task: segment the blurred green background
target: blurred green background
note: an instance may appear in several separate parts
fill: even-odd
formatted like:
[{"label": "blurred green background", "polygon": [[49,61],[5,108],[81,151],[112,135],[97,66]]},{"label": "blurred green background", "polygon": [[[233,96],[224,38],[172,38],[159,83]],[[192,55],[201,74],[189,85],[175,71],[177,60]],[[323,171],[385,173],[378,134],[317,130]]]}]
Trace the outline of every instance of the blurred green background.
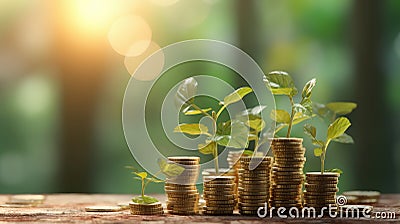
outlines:
[{"label": "blurred green background", "polygon": [[[123,167],[135,163],[123,136],[121,114],[124,91],[132,72],[143,59],[157,49],[179,41],[196,38],[216,39],[235,45],[250,55],[266,73],[273,70],[285,70],[291,74],[299,88],[313,76],[319,80],[312,99],[322,103],[333,101],[353,101],[358,103],[358,108],[349,117],[353,124],[349,131],[356,141],[355,145],[332,144],[328,150],[326,168],[341,168],[344,172],[340,179],[339,190],[364,189],[379,190],[386,193],[400,193],[400,87],[400,0],[328,0],[266,1],[182,0],[154,0],[150,1],[128,0],[107,1],[81,0],[36,0],[1,0],[0,8],[0,193],[39,193],[68,192],[139,193],[139,184],[133,182],[130,172]],[[154,108],[161,106],[160,92],[191,74],[214,74],[236,87],[245,85],[243,81],[227,69],[214,64],[197,62],[176,67],[172,72],[177,75],[159,82],[160,90],[154,93]],[[130,38],[151,38],[152,47],[127,58],[122,55],[117,46]],[[113,41],[109,33],[114,22],[124,15],[134,15],[143,18],[130,29],[117,30],[117,42]],[[308,150],[305,171],[315,171],[319,169],[319,160]],[[150,129],[155,137],[162,134],[155,119],[160,115],[149,110]],[[149,186],[147,193],[162,192],[163,184],[154,184]],[[293,136],[303,137],[302,128],[300,124],[294,128]],[[277,98],[277,105],[285,107],[289,106],[286,98]],[[305,146],[311,150],[310,141],[305,138]],[[178,150],[172,144],[168,150]]]}]

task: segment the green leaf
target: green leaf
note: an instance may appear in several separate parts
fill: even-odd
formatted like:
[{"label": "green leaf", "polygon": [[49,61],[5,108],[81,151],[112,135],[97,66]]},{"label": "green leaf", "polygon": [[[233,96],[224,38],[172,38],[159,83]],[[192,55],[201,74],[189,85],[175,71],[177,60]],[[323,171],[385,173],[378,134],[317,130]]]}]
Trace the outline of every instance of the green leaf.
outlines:
[{"label": "green leaf", "polygon": [[348,144],[353,144],[354,142],[353,138],[349,135],[345,133],[343,133],[343,134],[336,138],[332,139],[332,141]]},{"label": "green leaf", "polygon": [[221,102],[219,103],[225,106],[225,107],[231,104],[239,101],[245,96],[253,91],[250,87],[242,87],[236,90],[232,93],[225,97],[223,102]]},{"label": "green leaf", "polygon": [[259,118],[253,118],[255,119],[248,120],[246,123],[246,125],[257,132],[259,132],[264,129],[265,125],[265,123],[263,119]]},{"label": "green leaf", "polygon": [[[326,107],[326,105],[319,103],[313,102],[312,104],[313,112],[319,116],[323,118],[332,118],[334,116],[333,112]],[[333,118],[334,119],[329,119],[332,121],[335,119]]]},{"label": "green leaf", "polygon": [[312,142],[313,145],[318,147],[322,147],[321,148],[326,144],[324,142],[316,139],[313,139]]},{"label": "green leaf", "polygon": [[264,81],[268,87],[274,95],[283,95],[292,96],[296,95],[298,91],[295,86],[293,80],[289,74],[285,72],[281,71],[274,71],[267,74],[269,75],[264,76]]},{"label": "green leaf", "polygon": [[179,126],[175,127],[174,132],[178,132],[193,135],[199,135],[204,134],[210,136],[212,135],[209,133],[208,132],[208,127],[202,124],[196,124],[198,123],[192,124],[187,124],[183,123],[185,124],[180,124]]},{"label": "green leaf", "polygon": [[293,125],[295,125],[302,122],[303,121],[304,121],[311,118],[311,116],[309,116],[300,112],[296,112],[293,119]]},{"label": "green leaf", "polygon": [[333,123],[329,125],[327,135],[327,139],[330,140],[334,139],[344,134],[345,132],[351,125],[350,121],[346,118],[344,117],[338,117]]},{"label": "green leaf", "polygon": [[199,144],[198,147],[200,153],[205,154],[214,154],[216,150],[216,143],[213,141],[210,142],[205,144]]},{"label": "green leaf", "polygon": [[192,103],[193,105],[194,101],[194,98],[197,92],[197,88],[198,84],[196,80],[193,78],[188,78],[183,81],[182,82],[178,88],[177,92],[175,96],[175,105],[181,110],[179,111],[185,112],[190,109]]},{"label": "green leaf", "polygon": [[316,83],[316,79],[314,78],[312,79],[311,80],[307,82],[302,91],[302,98],[309,98],[311,97],[312,89],[315,87]]},{"label": "green leaf", "polygon": [[141,196],[132,198],[132,201],[139,204],[150,204],[154,203],[159,202],[159,200],[153,197],[149,196],[145,196],[147,195],[143,196],[143,197]]},{"label": "green leaf", "polygon": [[252,156],[254,152],[251,150],[244,150],[242,154],[243,155],[248,156]]},{"label": "green leaf", "polygon": [[150,178],[146,178],[146,180],[150,181],[148,182],[161,183],[165,181],[152,177]]},{"label": "green leaf", "polygon": [[185,168],[174,163],[168,163],[166,160],[159,158],[158,161],[157,160],[159,166],[162,173],[169,177],[172,177],[180,175],[185,169]]},{"label": "green leaf", "polygon": [[242,122],[235,120],[234,121],[230,121],[222,123],[223,124],[218,124],[216,137],[215,138],[216,142],[220,145],[228,147],[237,148],[243,148],[247,147],[248,143],[248,138],[249,130],[247,126]]},{"label": "green leaf", "polygon": [[326,107],[330,110],[334,112],[335,114],[340,115],[345,115],[351,113],[357,106],[357,104],[356,103],[348,102],[332,102],[327,104],[326,103]]},{"label": "green leaf", "polygon": [[321,148],[315,148],[314,151],[314,155],[318,157],[320,157],[322,155],[323,151]]},{"label": "green leaf", "polygon": [[135,174],[141,178],[144,179],[146,178],[148,174],[146,173],[148,172],[134,172],[134,174]]},{"label": "green leaf", "polygon": [[325,170],[325,172],[331,172],[336,173],[343,174],[343,171],[342,170],[337,168],[335,168],[331,169]]},{"label": "green leaf", "polygon": [[305,124],[303,129],[305,133],[313,139],[316,139],[316,128],[310,124]]},{"label": "green leaf", "polygon": [[304,107],[306,111],[305,114],[309,116],[312,116],[313,112],[313,109],[311,100],[308,98],[303,98],[300,104]]},{"label": "green leaf", "polygon": [[207,112],[212,110],[212,108],[205,108],[207,109],[195,110],[189,110],[183,113],[186,115],[198,115],[203,113],[203,112],[207,113]]},{"label": "green leaf", "polygon": [[290,115],[287,111],[283,110],[272,110],[270,115],[271,119],[279,123],[287,123],[287,125],[290,121]]}]

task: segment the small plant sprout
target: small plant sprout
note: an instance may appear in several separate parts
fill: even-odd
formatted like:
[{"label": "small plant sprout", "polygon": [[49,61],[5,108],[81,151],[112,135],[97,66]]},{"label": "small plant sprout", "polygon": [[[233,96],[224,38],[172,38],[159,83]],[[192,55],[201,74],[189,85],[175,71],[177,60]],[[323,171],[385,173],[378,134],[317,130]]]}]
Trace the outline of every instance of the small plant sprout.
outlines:
[{"label": "small plant sprout", "polygon": [[141,196],[137,197],[133,197],[132,200],[133,202],[141,204],[151,204],[159,201],[159,200],[153,197],[145,195],[145,190],[148,184],[152,182],[154,183],[158,183],[165,182],[157,177],[158,174],[162,173],[166,175],[167,176],[171,177],[180,175],[184,170],[184,168],[176,164],[169,164],[164,160],[159,158],[158,163],[159,165],[161,170],[151,177],[150,178],[148,173],[143,171],[138,171],[135,167],[131,166],[126,166],[126,168],[133,170],[132,174],[136,175],[133,178],[141,181]]},{"label": "small plant sprout", "polygon": [[307,82],[304,87],[302,91],[302,98],[300,103],[295,103],[293,98],[297,95],[298,91],[294,84],[292,77],[288,73],[281,71],[274,71],[264,76],[264,81],[266,85],[271,91],[273,95],[284,95],[288,97],[290,101],[291,109],[290,115],[287,111],[279,109],[271,111],[271,117],[277,124],[275,131],[275,133],[287,126],[288,128],[286,137],[289,138],[292,130],[292,126],[299,123],[312,117],[312,105],[311,98],[312,90],[316,83],[316,79],[314,78]]},{"label": "small plant sprout", "polygon": [[175,100],[176,104],[180,109],[180,111],[186,115],[202,115],[212,120],[212,130],[209,130],[207,126],[199,123],[190,123],[192,124],[183,123],[174,128],[174,132],[178,132],[186,134],[198,136],[199,135],[204,135],[208,137],[205,142],[198,145],[198,150],[203,154],[213,154],[216,172],[219,173],[218,159],[218,145],[235,148],[243,148],[247,147],[248,143],[247,137],[249,132],[248,127],[238,120],[230,120],[225,122],[221,122],[218,120],[221,114],[228,106],[241,100],[243,97],[252,92],[252,89],[248,87],[242,87],[225,97],[224,100],[219,103],[221,106],[216,112],[211,107],[203,109],[196,104],[195,101],[198,83],[194,78],[187,78],[180,85],[176,94]]},{"label": "small plant sprout", "polygon": [[[317,148],[314,149],[314,156],[320,157],[321,163],[321,174],[323,174],[325,170],[324,171],[324,166],[327,149],[331,141],[334,141],[342,143],[354,143],[354,142],[351,136],[345,133],[346,131],[351,125],[350,121],[345,117],[339,117],[332,123],[328,127],[326,139],[325,141],[319,140],[317,138],[317,132],[315,127],[307,123],[304,127],[304,132],[311,138],[312,142]],[[340,172],[340,170],[334,169]],[[330,170],[333,171],[335,170]]]},{"label": "small plant sprout", "polygon": [[248,141],[254,141],[254,151],[248,150],[244,150],[243,154],[246,155],[253,155],[253,153],[257,154],[257,152],[260,146],[267,142],[268,137],[269,135],[265,133],[261,133],[264,129],[266,125],[266,123],[263,119],[261,115],[262,111],[268,106],[259,105],[252,108],[243,111],[236,116],[236,119],[242,122],[250,129],[248,137]]}]

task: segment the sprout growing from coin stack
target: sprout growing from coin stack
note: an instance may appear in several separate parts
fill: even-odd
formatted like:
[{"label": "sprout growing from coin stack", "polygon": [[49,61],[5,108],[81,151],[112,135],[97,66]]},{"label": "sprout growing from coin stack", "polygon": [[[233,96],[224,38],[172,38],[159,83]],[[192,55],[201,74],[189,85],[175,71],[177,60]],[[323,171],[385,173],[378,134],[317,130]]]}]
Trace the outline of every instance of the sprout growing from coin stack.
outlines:
[{"label": "sprout growing from coin stack", "polygon": [[339,177],[342,172],[340,169],[325,170],[325,160],[328,146],[331,142],[350,143],[354,143],[354,142],[351,136],[345,133],[347,129],[352,125],[347,117],[340,117],[336,118],[337,115],[346,115],[353,111],[358,106],[354,103],[348,102],[337,102],[333,103],[330,103],[326,105],[320,104],[315,104],[315,110],[318,115],[335,121],[329,124],[325,140],[319,140],[317,137],[317,131],[315,127],[309,124],[304,125],[304,132],[311,138],[312,144],[317,147],[314,150],[314,155],[320,158],[321,164],[320,172],[310,172],[306,174],[306,182],[305,186],[306,190],[304,193],[304,202],[307,207],[313,207],[316,209],[320,209],[330,206],[336,207],[336,193],[338,190],[337,186]]},{"label": "sprout growing from coin stack", "polygon": [[163,214],[163,209],[162,205],[159,200],[153,197],[145,195],[145,189],[149,183],[160,183],[164,181],[157,178],[157,175],[162,173],[169,177],[180,175],[185,169],[179,165],[173,164],[167,164],[165,160],[159,159],[158,164],[159,162],[160,170],[155,175],[151,176],[146,172],[142,171],[138,171],[135,167],[131,166],[126,166],[126,168],[133,170],[132,174],[136,175],[133,178],[141,181],[141,195],[136,197],[132,197],[132,201],[129,205],[131,210],[131,214],[138,215],[159,215]]},{"label": "sprout growing from coin stack", "polygon": [[301,95],[301,102],[295,103],[294,97],[299,93],[291,76],[287,73],[282,71],[274,71],[264,76],[264,81],[266,85],[274,95],[283,95],[289,98],[290,106],[290,113],[281,109],[271,110],[271,117],[276,123],[275,134],[282,129],[287,127],[286,138],[272,138],[271,146],[274,156],[274,162],[272,166],[270,196],[269,205],[276,207],[284,207],[288,208],[293,207],[302,208],[302,188],[304,179],[303,168],[306,160],[305,156],[305,149],[302,144],[303,138],[291,138],[291,132],[293,125],[297,124],[305,120],[310,119],[313,115],[311,97],[312,91],[316,83],[316,79],[312,79],[304,85]]}]

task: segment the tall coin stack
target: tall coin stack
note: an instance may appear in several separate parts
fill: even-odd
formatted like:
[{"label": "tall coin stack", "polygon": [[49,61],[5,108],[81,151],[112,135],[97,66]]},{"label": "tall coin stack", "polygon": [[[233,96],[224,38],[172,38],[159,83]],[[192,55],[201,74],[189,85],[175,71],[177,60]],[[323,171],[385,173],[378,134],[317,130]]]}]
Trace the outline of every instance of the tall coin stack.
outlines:
[{"label": "tall coin stack", "polygon": [[234,192],[235,186],[234,180],[235,178],[231,176],[203,176],[204,184],[203,182],[204,191],[203,195],[207,205],[203,209],[203,214],[210,215],[232,215],[236,205]]},{"label": "tall coin stack", "polygon": [[288,209],[292,207],[302,208],[302,188],[304,180],[303,168],[306,158],[304,157],[305,149],[302,145],[303,139],[297,138],[273,138],[271,146],[274,156],[274,162],[272,167],[271,182],[269,206],[278,207],[284,207]]},{"label": "tall coin stack", "polygon": [[[271,166],[273,161],[272,157],[266,157],[262,158],[254,157],[256,158],[248,157],[240,157],[239,181],[238,191],[239,197],[239,204],[238,202],[239,213],[243,215],[257,215],[258,208],[264,206],[266,202],[268,202],[269,195]],[[250,163],[259,164],[255,169],[251,170],[249,168]]]},{"label": "tall coin stack", "polygon": [[242,155],[243,151],[244,150],[239,150],[241,151],[229,151],[227,159],[229,166],[229,167],[235,174],[235,179],[236,187],[235,192],[237,198],[238,196],[238,186],[239,176],[238,171],[240,167],[240,162],[239,160]]},{"label": "tall coin stack", "polygon": [[317,211],[324,207],[329,207],[329,205],[336,208],[336,193],[339,190],[337,186],[340,174],[338,173],[327,172],[323,174],[319,172],[310,172],[306,174],[306,182],[305,187],[306,191],[304,193],[304,206],[309,207],[314,207]]},{"label": "tall coin stack", "polygon": [[197,214],[198,210],[199,194],[197,189],[196,184],[199,174],[199,167],[200,157],[168,157],[169,163],[175,163],[185,168],[185,170],[179,175],[171,178],[167,177],[165,183],[165,191],[167,195],[167,199],[166,203],[168,212],[172,214],[189,215]]}]

